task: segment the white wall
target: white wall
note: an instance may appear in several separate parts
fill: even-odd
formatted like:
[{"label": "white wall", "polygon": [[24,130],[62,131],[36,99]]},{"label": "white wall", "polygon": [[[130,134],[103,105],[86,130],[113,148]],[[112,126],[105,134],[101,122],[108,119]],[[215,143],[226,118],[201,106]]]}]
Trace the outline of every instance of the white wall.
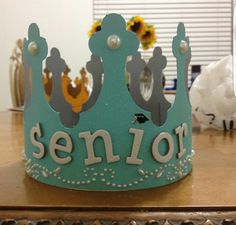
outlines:
[{"label": "white wall", "polygon": [[85,66],[90,57],[90,53],[87,46],[88,40],[87,34],[92,22],[92,0],[12,0],[0,0],[0,80],[0,111],[5,110],[11,106],[11,101],[9,83],[9,57],[17,39],[27,37],[27,29],[30,23],[36,22],[40,28],[41,36],[45,37],[47,40],[49,48],[56,47],[61,51],[61,54],[71,68],[74,76],[77,75],[81,67]]}]

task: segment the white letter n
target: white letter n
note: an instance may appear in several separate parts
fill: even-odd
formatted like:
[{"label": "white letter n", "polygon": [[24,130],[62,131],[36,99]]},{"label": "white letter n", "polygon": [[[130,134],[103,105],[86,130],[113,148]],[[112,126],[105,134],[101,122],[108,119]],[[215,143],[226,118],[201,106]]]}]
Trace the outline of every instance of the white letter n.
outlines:
[{"label": "white letter n", "polygon": [[101,162],[103,158],[95,156],[94,151],[94,142],[98,137],[102,138],[104,142],[105,150],[107,161],[109,163],[115,162],[120,160],[120,157],[118,156],[113,155],[112,142],[110,134],[107,131],[103,130],[99,130],[91,134],[91,132],[89,131],[83,132],[79,134],[80,139],[81,138],[84,138],[85,140],[88,156],[87,160],[86,158],[85,161],[85,165],[89,165]]}]

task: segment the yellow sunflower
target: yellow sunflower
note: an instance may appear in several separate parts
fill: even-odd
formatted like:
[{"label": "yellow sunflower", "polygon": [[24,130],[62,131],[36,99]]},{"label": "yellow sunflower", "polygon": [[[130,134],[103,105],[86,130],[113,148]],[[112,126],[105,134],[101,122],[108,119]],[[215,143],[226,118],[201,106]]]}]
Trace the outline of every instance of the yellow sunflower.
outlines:
[{"label": "yellow sunflower", "polygon": [[91,28],[88,32],[88,36],[90,37],[95,33],[101,30],[101,22],[103,21],[99,20],[97,21],[96,21],[93,23]]},{"label": "yellow sunflower", "polygon": [[135,16],[133,17],[128,21],[127,26],[127,30],[129,30],[135,32],[139,37],[142,36],[143,32],[144,32],[145,24],[144,18],[143,18],[139,16]]},{"label": "yellow sunflower", "polygon": [[157,39],[157,37],[155,33],[155,29],[153,25],[148,25],[144,28],[144,32],[140,38],[141,43],[144,50],[146,50],[150,48],[152,48],[155,43]]}]

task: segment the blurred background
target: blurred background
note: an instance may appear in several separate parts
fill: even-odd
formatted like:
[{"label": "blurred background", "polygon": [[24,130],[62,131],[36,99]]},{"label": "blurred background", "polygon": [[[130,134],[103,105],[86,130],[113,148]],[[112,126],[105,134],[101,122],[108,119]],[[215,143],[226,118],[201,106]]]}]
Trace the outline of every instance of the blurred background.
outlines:
[{"label": "blurred background", "polygon": [[[164,73],[166,81],[165,86],[165,90],[172,90],[174,86],[174,81],[176,77],[176,65],[171,50],[172,39],[176,32],[176,25],[181,21],[185,23],[187,34],[189,36],[192,49],[192,60],[189,68],[188,85],[191,86],[192,80],[200,71],[205,66],[226,56],[231,54],[232,44],[232,0],[200,0],[196,1],[190,0],[93,0],[86,1],[79,0],[0,0],[0,7],[0,77],[0,111],[8,109],[12,107],[12,101],[11,97],[9,67],[11,62],[10,57],[18,39],[26,37],[29,24],[35,22],[39,25],[42,36],[46,38],[50,49],[57,46],[61,52],[62,58],[64,58],[70,67],[72,76],[77,76],[80,70],[90,58],[90,52],[87,46],[88,40],[87,32],[91,27],[94,21],[98,20],[108,13],[116,12],[122,14],[127,21],[134,16],[141,15],[147,23],[154,25],[157,38],[155,45],[162,47],[164,56],[167,56],[168,63]],[[146,50],[140,48],[143,58],[148,60],[151,57],[153,48]]]},{"label": "blurred background", "polygon": [[70,66],[72,71],[78,74],[80,68],[84,66],[86,61],[90,60],[90,52],[87,46],[88,40],[87,33],[93,21],[93,1],[73,0],[10,0],[0,0],[0,41],[1,45],[0,50],[0,111],[5,110],[12,107],[12,102],[10,92],[9,72],[10,58],[17,39],[27,37],[27,31],[30,23],[35,22],[39,25],[42,36],[46,38],[49,46],[49,49],[53,47],[57,47],[60,49],[62,56]]}]

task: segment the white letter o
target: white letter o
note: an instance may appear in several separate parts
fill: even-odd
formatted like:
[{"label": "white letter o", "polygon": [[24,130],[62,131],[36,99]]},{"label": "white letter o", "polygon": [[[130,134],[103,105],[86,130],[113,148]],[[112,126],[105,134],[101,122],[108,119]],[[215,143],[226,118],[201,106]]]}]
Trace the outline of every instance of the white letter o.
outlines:
[{"label": "white letter o", "polygon": [[[152,154],[155,160],[159,162],[164,163],[168,162],[172,157],[174,152],[174,145],[173,140],[171,135],[165,132],[161,133],[155,138],[155,139],[152,145]],[[166,139],[167,142],[169,147],[167,154],[163,155],[160,154],[158,148],[158,146],[161,140],[164,140],[162,139]]]}]

